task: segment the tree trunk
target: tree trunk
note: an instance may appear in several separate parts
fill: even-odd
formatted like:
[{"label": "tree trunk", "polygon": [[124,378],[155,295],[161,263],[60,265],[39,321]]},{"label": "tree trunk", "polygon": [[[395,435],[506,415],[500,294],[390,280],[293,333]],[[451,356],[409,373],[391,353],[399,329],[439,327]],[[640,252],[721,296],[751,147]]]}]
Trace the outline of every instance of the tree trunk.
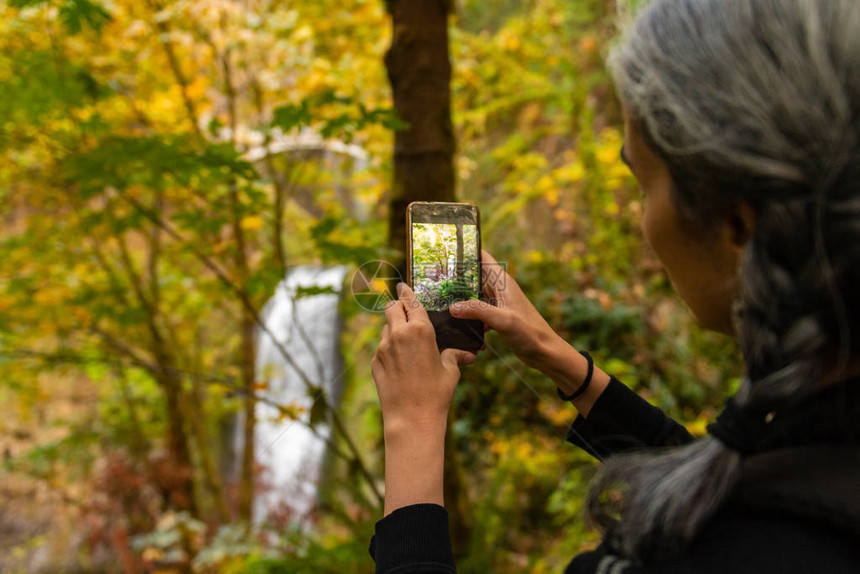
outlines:
[{"label": "tree trunk", "polygon": [[[250,523],[252,519],[253,500],[255,493],[256,466],[255,451],[256,403],[255,372],[256,354],[254,336],[256,317],[252,311],[244,307],[241,311],[241,318],[239,327],[241,337],[239,358],[244,399],[243,446],[242,463],[240,475],[238,503],[238,513],[240,520]],[[233,227],[234,237],[236,241],[236,265],[239,285],[244,297],[248,297],[247,285],[249,274],[245,238],[237,212],[239,201],[236,184],[230,184],[230,197],[234,208]]]},{"label": "tree trunk", "polygon": [[[394,108],[398,118],[408,123],[410,128],[395,132],[394,155],[394,178],[389,203],[389,244],[398,254],[395,264],[401,276],[405,277],[406,238],[405,219],[406,206],[413,201],[455,201],[455,175],[453,161],[455,145],[451,115],[450,89],[451,69],[448,46],[448,18],[451,4],[450,0],[386,0],[393,27],[392,45],[384,58],[393,95]],[[469,547],[469,531],[466,493],[452,433],[446,433],[446,453],[444,483],[444,497],[449,516],[455,556],[464,556]]]},{"label": "tree trunk", "polygon": [[[238,513],[240,520],[251,523],[256,474],[255,453],[256,400],[255,377],[256,357],[254,335],[256,323],[256,313],[242,305],[239,329],[241,337],[239,357],[244,398],[243,454],[239,488]],[[236,243],[235,266],[236,280],[243,299],[249,300],[248,285],[250,274],[247,244],[244,231],[241,226],[240,203],[237,183],[235,179],[229,183],[229,196],[232,212],[232,227],[234,239]],[[231,143],[234,149],[237,145],[236,137],[238,124],[236,94],[232,71],[231,48],[226,48],[220,55],[220,60],[227,99]],[[226,21],[222,18],[221,23],[223,27]]]},{"label": "tree trunk", "polygon": [[168,422],[168,447],[171,469],[170,474],[171,482],[173,486],[170,501],[174,507],[180,510],[187,510],[195,518],[199,518],[200,514],[194,491],[193,470],[188,437],[184,427],[184,418],[182,410],[183,399],[181,389],[181,381],[171,374],[166,373],[158,380],[166,395]]},{"label": "tree trunk", "polygon": [[393,30],[392,44],[385,57],[385,63],[392,88],[394,108],[398,117],[409,124],[409,128],[395,132],[394,159],[394,179],[389,202],[389,246],[399,253],[395,264],[405,278],[406,233],[405,228],[405,208],[411,201],[455,201],[455,179],[453,165],[455,146],[451,116],[450,91],[451,68],[448,49],[448,24],[449,2],[444,0],[389,0],[387,4],[392,18]]},{"label": "tree trunk", "polygon": [[206,406],[205,393],[199,377],[194,377],[192,381],[193,386],[191,392],[193,399],[187,412],[187,416],[199,455],[202,477],[212,499],[213,508],[221,525],[230,522],[230,513],[214,454],[215,448],[206,423],[208,410]]},{"label": "tree trunk", "polygon": [[252,518],[252,507],[255,488],[256,465],[255,455],[256,397],[256,391],[254,387],[254,377],[255,353],[253,337],[255,324],[247,311],[243,311],[243,318],[241,324],[242,339],[241,344],[241,366],[243,387],[246,391],[244,401],[243,453],[239,492],[239,516],[241,520],[250,522]]}]

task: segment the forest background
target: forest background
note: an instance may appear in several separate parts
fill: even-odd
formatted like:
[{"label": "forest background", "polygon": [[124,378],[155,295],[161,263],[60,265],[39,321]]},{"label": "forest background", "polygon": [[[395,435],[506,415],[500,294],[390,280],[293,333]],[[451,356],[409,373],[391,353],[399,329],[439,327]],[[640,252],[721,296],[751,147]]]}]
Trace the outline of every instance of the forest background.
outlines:
[{"label": "forest background", "polygon": [[[613,0],[323,0],[288,2],[277,0],[5,0],[0,6],[0,422],[0,571],[143,572],[373,572],[366,546],[382,510],[381,418],[368,364],[385,317],[342,298],[346,393],[335,408],[315,381],[307,381],[314,408],[277,404],[281,418],[314,428],[329,423],[335,450],[312,527],[292,525],[288,515],[250,530],[251,501],[262,469],[249,453],[230,450],[236,431],[252,445],[256,404],[267,383],[253,369],[261,308],[290,267],[300,264],[347,264],[351,272],[368,261],[387,260],[402,266],[403,207],[408,199],[474,201],[483,212],[483,244],[517,280],[555,329],[607,370],[700,435],[722,397],[737,384],[741,361],[733,341],[698,330],[639,231],[643,205],[636,183],[618,157],[622,139],[619,108],[603,59],[633,7]],[[558,399],[550,380],[523,366],[491,332],[487,350],[464,373],[453,400],[446,456],[446,493],[460,572],[555,572],[600,538],[582,523],[581,502],[597,463],[563,440],[576,412]],[[236,414],[245,413],[244,428],[235,429]]]}]

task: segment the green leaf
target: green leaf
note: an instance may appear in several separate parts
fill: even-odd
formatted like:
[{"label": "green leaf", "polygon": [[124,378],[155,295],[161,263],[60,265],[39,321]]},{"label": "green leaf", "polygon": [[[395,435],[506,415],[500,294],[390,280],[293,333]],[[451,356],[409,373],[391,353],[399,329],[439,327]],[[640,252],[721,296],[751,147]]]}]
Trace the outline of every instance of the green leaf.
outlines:
[{"label": "green leaf", "polygon": [[324,391],[318,387],[314,387],[315,391],[312,395],[313,403],[310,412],[309,426],[314,427],[327,422],[327,411],[328,411],[326,399]]},{"label": "green leaf", "polygon": [[332,286],[300,286],[296,288],[295,297],[297,299],[319,295],[328,294],[339,294]]},{"label": "green leaf", "polygon": [[38,6],[47,3],[47,0],[8,0],[9,6],[15,8],[26,8]]},{"label": "green leaf", "polygon": [[215,138],[222,127],[223,128],[225,124],[217,117],[213,117],[208,124],[207,131]]},{"label": "green leaf", "polygon": [[113,136],[102,139],[93,148],[69,155],[63,163],[62,172],[70,184],[75,183],[85,199],[101,194],[107,186],[122,189],[135,184],[158,190],[173,184],[185,187],[200,187],[208,193],[217,191],[217,186],[236,183],[236,179],[249,180],[258,180],[258,174],[251,164],[241,158],[241,154],[230,144],[223,143],[203,145],[188,135],[161,135],[157,136],[131,137]]},{"label": "green leaf", "polygon": [[111,20],[111,15],[102,5],[85,0],[69,0],[66,4],[60,7],[59,12],[60,18],[67,29],[72,34],[76,34],[81,32],[84,26],[87,26],[95,31],[99,31],[103,25]]},{"label": "green leaf", "polygon": [[[69,112],[110,94],[110,90],[99,83],[87,69],[49,51],[22,49],[8,53],[3,65],[8,67],[8,73],[0,74],[0,117],[4,118],[5,125],[0,124],[0,134],[21,130],[30,125],[40,127],[52,118],[65,116]],[[0,135],[0,143],[5,139]]]},{"label": "green leaf", "polygon": [[[360,265],[368,261],[380,259],[378,242],[380,238],[374,234],[372,228],[350,219],[333,215],[327,215],[317,222],[311,229],[311,236],[318,249],[323,262],[352,263]],[[347,233],[347,238],[337,236],[339,231]]]},{"label": "green leaf", "polygon": [[[275,109],[271,125],[287,133],[296,128],[316,126],[322,138],[343,137],[347,142],[351,141],[355,131],[371,124],[379,124],[393,130],[407,129],[410,125],[396,117],[393,109],[383,108],[368,110],[361,102],[357,102],[351,97],[337,95],[334,89],[330,89],[318,94],[314,94],[295,104],[289,104]],[[315,117],[319,116],[322,109],[331,107],[344,110],[340,113],[315,123]]]},{"label": "green leaf", "polygon": [[287,105],[276,108],[273,114],[272,126],[280,128],[285,134],[291,131],[295,128],[310,124],[312,117],[305,101],[298,105]]},{"label": "green leaf", "polygon": [[366,123],[373,124],[379,124],[393,131],[400,131],[410,129],[410,124],[402,119],[398,118],[394,110],[389,108],[380,108],[368,111],[362,106],[363,117]]}]

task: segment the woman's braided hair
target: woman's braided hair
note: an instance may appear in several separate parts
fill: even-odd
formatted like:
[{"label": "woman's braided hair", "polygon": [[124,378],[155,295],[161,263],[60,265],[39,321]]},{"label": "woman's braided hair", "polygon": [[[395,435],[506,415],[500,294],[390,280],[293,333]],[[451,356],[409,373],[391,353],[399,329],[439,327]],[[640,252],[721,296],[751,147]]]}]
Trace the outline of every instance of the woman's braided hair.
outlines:
[{"label": "woman's braided hair", "polygon": [[[718,220],[742,200],[754,206],[758,224],[743,253],[735,320],[748,372],[734,400],[744,412],[764,413],[779,410],[817,391],[825,369],[844,368],[859,346],[850,329],[860,318],[860,2],[854,0],[656,0],[644,9],[608,61],[621,97],[655,153],[665,161],[673,178],[675,202],[693,230]],[[682,551],[733,489],[738,477],[742,455],[710,437],[662,454],[637,453],[607,460],[589,495],[586,508],[591,519],[606,530],[615,552],[642,561],[664,559]]]}]

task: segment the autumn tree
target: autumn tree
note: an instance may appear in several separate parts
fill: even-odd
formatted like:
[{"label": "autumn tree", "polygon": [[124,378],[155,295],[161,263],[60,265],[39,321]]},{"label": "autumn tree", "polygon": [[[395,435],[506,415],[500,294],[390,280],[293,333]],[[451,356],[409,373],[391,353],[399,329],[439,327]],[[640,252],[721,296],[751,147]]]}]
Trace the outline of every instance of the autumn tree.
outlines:
[{"label": "autumn tree", "polygon": [[[75,448],[43,449],[14,458],[14,468],[57,483],[52,473],[63,463],[94,473],[91,454],[131,449],[131,473],[156,482],[163,492],[157,511],[187,511],[192,518],[217,523],[248,519],[260,466],[253,456],[256,404],[267,375],[256,366],[255,337],[271,337],[260,312],[290,263],[367,260],[376,254],[375,228],[359,221],[328,187],[331,176],[322,159],[307,158],[309,134],[318,150],[356,146],[372,157],[396,122],[384,94],[381,54],[354,57],[379,41],[374,22],[383,22],[384,8],[370,3],[357,10],[343,0],[309,4],[293,11],[268,1],[250,7],[227,3],[123,1],[106,6],[84,0],[55,3],[23,0],[0,7],[0,105],[6,119],[0,128],[0,189],[5,226],[0,233],[0,360],[4,386],[40,397],[40,377],[77,370],[98,393],[97,410],[110,403],[111,419],[80,415],[62,429]],[[366,459],[311,373],[301,373],[301,383],[315,401],[314,420],[291,404],[278,405],[283,421],[319,425],[318,413],[334,427],[331,445],[359,482],[352,492],[367,508],[381,507],[377,484]],[[229,421],[238,410],[245,413],[238,488],[231,488]],[[363,183],[350,187],[350,201],[362,191],[376,189],[372,170]],[[356,17],[367,24],[344,45],[339,31],[353,28]],[[278,347],[284,364],[291,364],[290,348]],[[339,235],[354,228],[362,239]]]}]

